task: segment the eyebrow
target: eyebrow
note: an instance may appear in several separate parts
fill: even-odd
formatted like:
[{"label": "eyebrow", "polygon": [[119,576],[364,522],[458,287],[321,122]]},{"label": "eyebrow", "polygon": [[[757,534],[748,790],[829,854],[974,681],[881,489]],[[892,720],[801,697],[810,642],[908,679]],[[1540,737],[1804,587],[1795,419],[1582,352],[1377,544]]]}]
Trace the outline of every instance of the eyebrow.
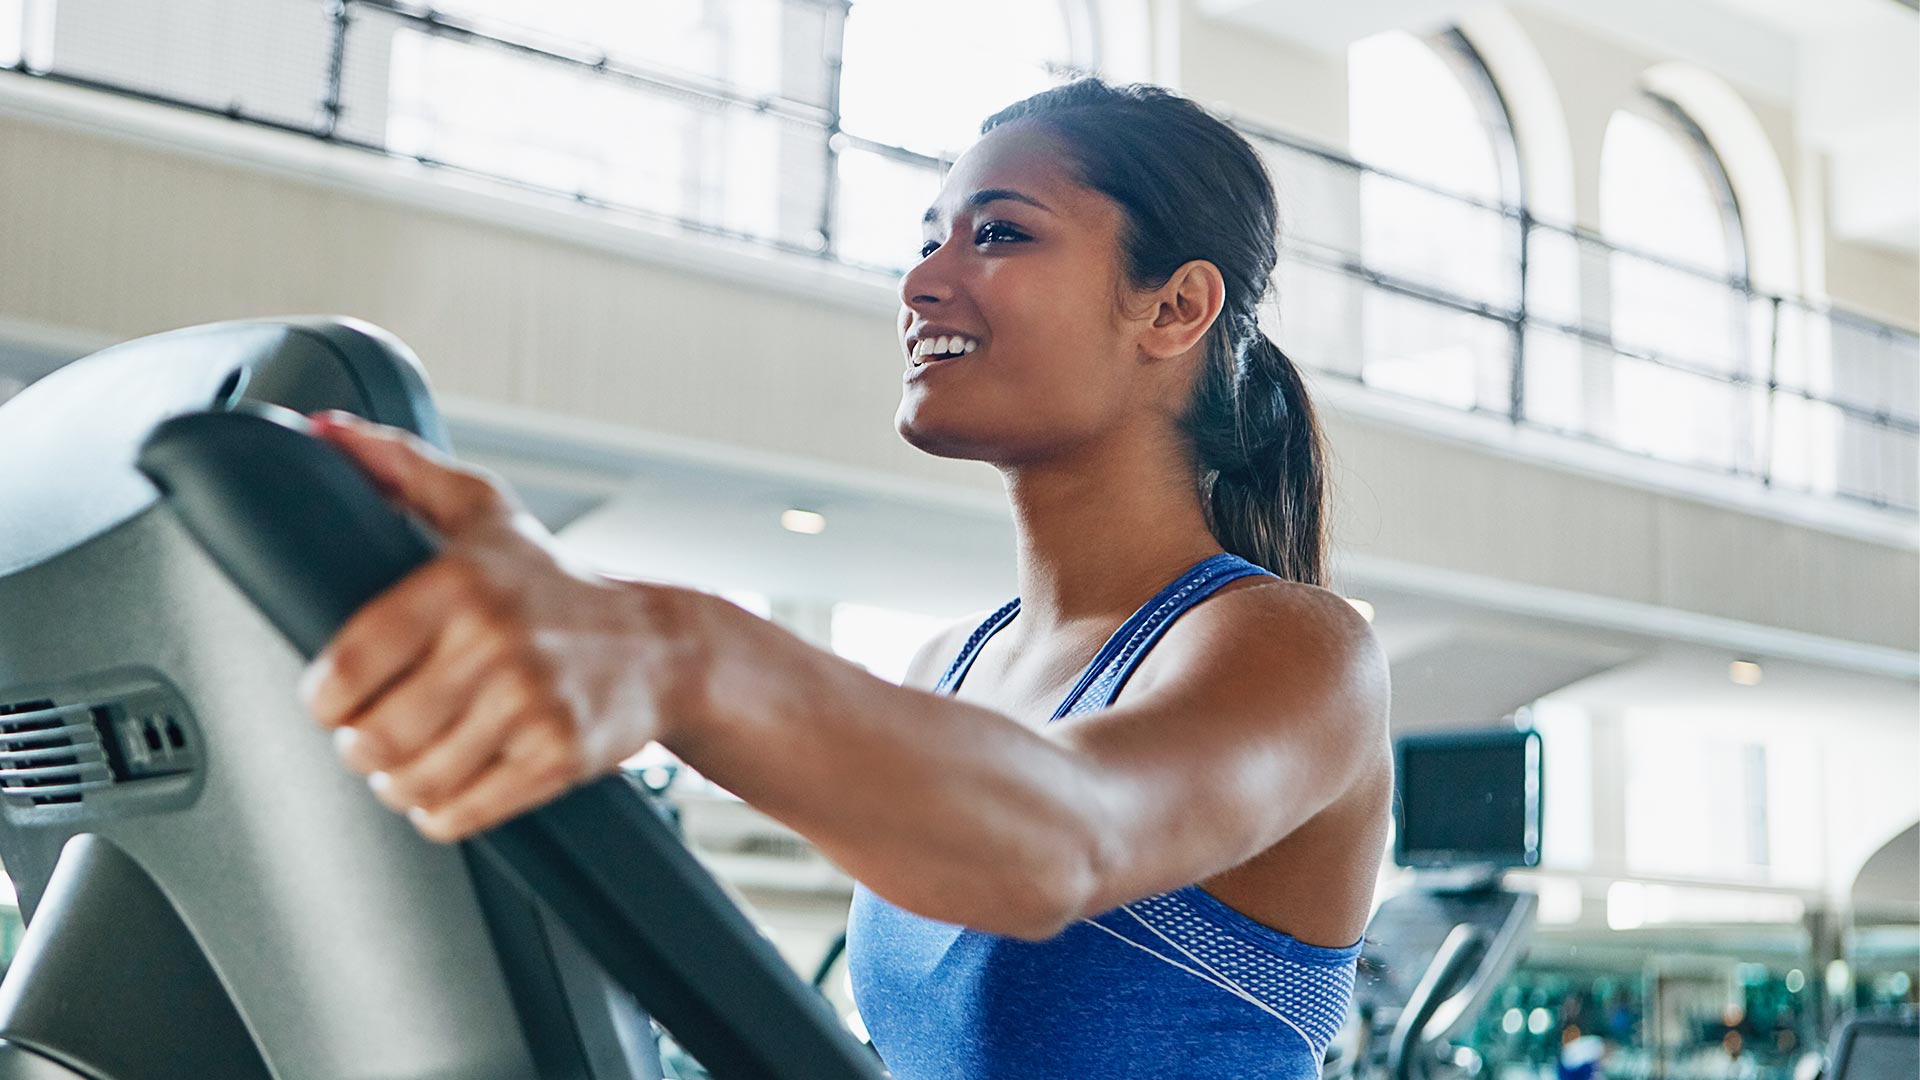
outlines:
[{"label": "eyebrow", "polygon": [[[969,208],[976,208],[995,201],[1008,200],[1023,203],[1051,213],[1051,209],[1039,201],[1016,190],[1004,188],[989,188],[974,192],[965,200],[964,207]],[[931,223],[938,219],[938,208],[931,205],[923,215],[922,224]]]}]

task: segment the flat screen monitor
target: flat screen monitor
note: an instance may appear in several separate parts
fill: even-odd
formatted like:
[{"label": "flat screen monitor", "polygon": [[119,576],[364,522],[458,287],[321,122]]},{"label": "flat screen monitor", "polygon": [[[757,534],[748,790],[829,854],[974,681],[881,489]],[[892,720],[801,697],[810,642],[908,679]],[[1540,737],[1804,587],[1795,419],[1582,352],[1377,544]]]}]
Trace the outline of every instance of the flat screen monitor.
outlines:
[{"label": "flat screen monitor", "polygon": [[1541,742],[1538,732],[1500,729],[1488,731],[1425,733],[1403,736],[1396,741],[1395,860],[1401,866],[1431,868],[1462,866],[1530,867],[1540,864]]}]

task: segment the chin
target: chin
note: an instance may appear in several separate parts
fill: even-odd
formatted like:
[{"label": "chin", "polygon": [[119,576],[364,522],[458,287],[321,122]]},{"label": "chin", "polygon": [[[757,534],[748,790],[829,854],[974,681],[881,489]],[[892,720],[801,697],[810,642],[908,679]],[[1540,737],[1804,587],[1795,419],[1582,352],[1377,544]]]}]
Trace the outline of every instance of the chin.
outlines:
[{"label": "chin", "polygon": [[993,441],[986,433],[959,423],[941,423],[903,400],[895,419],[896,430],[904,441],[917,450],[938,457],[967,460],[992,460],[991,448]]}]

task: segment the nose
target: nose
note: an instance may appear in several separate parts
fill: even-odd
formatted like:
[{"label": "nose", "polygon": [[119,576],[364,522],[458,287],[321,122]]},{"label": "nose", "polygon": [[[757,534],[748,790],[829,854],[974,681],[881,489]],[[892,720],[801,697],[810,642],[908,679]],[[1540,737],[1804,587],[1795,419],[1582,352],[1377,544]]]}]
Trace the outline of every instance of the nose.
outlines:
[{"label": "nose", "polygon": [[913,265],[901,278],[899,289],[902,305],[923,313],[928,309],[951,299],[953,295],[953,285],[942,255],[944,246]]}]

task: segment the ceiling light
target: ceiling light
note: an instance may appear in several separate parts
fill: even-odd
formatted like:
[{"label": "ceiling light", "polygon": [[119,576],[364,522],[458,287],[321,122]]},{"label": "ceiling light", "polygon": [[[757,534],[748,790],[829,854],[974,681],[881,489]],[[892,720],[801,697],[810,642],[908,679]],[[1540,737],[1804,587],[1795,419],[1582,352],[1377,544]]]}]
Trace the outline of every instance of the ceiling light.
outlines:
[{"label": "ceiling light", "polygon": [[1746,686],[1756,686],[1762,681],[1763,673],[1759,664],[1750,661],[1736,660],[1729,665],[1729,678],[1736,684]]},{"label": "ceiling light", "polygon": [[780,525],[789,531],[806,535],[818,535],[826,529],[826,519],[818,513],[799,509],[788,509],[781,514]]},{"label": "ceiling light", "polygon": [[1369,624],[1374,620],[1375,608],[1370,602],[1357,598],[1347,597],[1347,601]]}]

